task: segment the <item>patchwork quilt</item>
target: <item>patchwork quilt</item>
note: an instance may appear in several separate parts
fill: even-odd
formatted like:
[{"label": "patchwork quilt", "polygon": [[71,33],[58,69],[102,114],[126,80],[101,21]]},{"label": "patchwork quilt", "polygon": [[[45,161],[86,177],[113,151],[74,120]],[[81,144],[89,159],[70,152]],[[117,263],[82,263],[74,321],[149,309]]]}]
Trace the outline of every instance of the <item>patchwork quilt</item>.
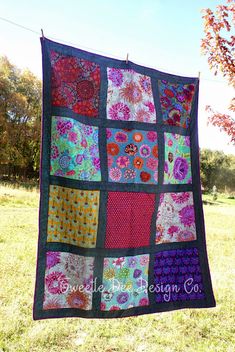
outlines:
[{"label": "patchwork quilt", "polygon": [[43,107],[40,180],[39,236],[33,318],[37,319],[67,317],[112,318],[131,316],[185,308],[203,308],[215,306],[207,255],[201,193],[197,120],[199,83],[199,78],[177,76],[128,62],[106,57],[41,38],[43,63]]}]

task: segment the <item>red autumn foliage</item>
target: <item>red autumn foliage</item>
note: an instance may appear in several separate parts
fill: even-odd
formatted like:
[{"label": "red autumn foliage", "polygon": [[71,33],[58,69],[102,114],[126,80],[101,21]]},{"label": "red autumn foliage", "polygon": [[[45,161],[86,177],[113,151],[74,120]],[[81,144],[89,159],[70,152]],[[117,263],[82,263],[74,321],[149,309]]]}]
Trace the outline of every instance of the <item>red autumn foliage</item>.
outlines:
[{"label": "red autumn foliage", "polygon": [[[235,35],[232,34],[235,28],[235,0],[227,0],[225,5],[218,5],[214,12],[210,9],[203,10],[204,28],[205,37],[202,39],[201,46],[203,54],[207,56],[210,69],[211,69],[216,76],[219,70],[228,81],[229,85],[235,88]],[[227,133],[231,140],[231,143],[235,144],[235,117],[214,111],[209,105],[205,108],[209,113],[209,122],[218,127],[223,131]],[[233,114],[235,111],[235,98],[233,98],[228,108]]]}]

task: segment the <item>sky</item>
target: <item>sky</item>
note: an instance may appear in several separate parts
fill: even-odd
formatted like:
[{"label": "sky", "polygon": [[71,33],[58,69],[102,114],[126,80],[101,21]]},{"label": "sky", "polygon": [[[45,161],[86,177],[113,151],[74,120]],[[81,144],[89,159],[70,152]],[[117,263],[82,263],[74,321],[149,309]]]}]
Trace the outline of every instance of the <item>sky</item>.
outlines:
[{"label": "sky", "polygon": [[[233,88],[229,87],[222,76],[214,76],[208,67],[207,58],[201,54],[200,43],[203,36],[203,23],[201,10],[208,7],[214,9],[217,4],[224,2],[224,0],[199,0],[195,1],[181,0],[65,0],[20,0],[1,0],[0,5],[0,55],[6,55],[12,63],[22,69],[28,68],[41,79],[42,75],[42,69],[41,48],[39,38],[42,27],[45,36],[56,41],[110,57],[124,60],[129,52],[129,60],[138,64],[166,72],[186,76],[197,77],[200,71],[199,120],[199,144],[201,148],[209,148],[215,150],[222,150],[226,153],[231,153],[235,155],[235,147],[229,145],[229,138],[215,127],[207,125],[207,114],[205,110],[205,105],[210,105],[216,110],[223,113],[228,113],[227,107],[234,94]],[[29,28],[38,33],[31,32],[2,20],[1,17]]]}]

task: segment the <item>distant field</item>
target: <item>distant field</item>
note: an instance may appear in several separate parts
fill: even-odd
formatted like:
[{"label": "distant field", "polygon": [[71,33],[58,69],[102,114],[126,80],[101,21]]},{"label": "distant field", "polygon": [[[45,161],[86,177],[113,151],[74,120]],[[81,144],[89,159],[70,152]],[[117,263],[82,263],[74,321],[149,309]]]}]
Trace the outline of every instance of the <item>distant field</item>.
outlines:
[{"label": "distant field", "polygon": [[16,189],[0,185],[0,282],[0,351],[45,352],[72,351],[135,352],[226,352],[235,352],[235,327],[234,323],[235,309],[235,255],[234,251],[235,233],[235,200],[219,197],[217,201],[213,203],[211,195],[203,198],[208,202],[204,207],[207,235],[207,245],[213,285],[217,304],[217,308],[205,309],[189,309],[121,319],[103,320],[90,320],[75,318],[46,320],[33,322],[32,317],[32,307],[35,279],[36,257],[38,230],[38,201],[39,193],[35,189],[28,191],[22,188]]}]

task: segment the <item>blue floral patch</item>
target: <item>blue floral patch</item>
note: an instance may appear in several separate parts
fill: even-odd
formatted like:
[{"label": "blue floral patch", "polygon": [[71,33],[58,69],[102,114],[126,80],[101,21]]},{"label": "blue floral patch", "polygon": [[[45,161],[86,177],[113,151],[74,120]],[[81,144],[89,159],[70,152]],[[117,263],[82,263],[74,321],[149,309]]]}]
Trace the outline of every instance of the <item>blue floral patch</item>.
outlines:
[{"label": "blue floral patch", "polygon": [[104,258],[103,285],[103,290],[101,298],[101,310],[112,310],[127,309],[138,306],[149,306],[148,289],[149,254],[145,254],[141,255],[127,257],[109,258]]},{"label": "blue floral patch", "polygon": [[115,129],[111,128],[106,130],[107,134],[107,147],[108,161],[109,181],[113,182],[128,183],[139,183],[156,184],[158,181],[158,150],[157,133],[154,131],[145,131],[121,129]]}]

